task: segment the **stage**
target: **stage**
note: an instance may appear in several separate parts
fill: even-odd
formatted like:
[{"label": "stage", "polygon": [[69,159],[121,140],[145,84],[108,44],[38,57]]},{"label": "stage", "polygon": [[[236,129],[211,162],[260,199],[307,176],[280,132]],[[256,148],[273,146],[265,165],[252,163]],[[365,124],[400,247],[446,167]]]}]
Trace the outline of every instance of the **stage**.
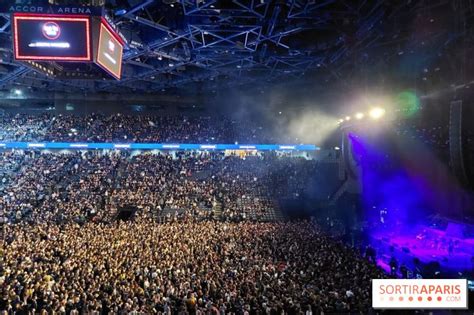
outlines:
[{"label": "stage", "polygon": [[398,262],[398,267],[404,265],[411,270],[415,270],[415,258],[418,258],[422,266],[435,262],[439,264],[439,271],[445,274],[464,274],[468,273],[471,279],[474,268],[474,238],[468,231],[471,227],[455,222],[450,222],[445,226],[441,227],[432,225],[428,226],[419,224],[409,228],[387,228],[382,226],[371,232],[369,236],[369,241],[371,245],[376,251],[377,263],[388,272],[390,272],[390,261],[393,256]]}]

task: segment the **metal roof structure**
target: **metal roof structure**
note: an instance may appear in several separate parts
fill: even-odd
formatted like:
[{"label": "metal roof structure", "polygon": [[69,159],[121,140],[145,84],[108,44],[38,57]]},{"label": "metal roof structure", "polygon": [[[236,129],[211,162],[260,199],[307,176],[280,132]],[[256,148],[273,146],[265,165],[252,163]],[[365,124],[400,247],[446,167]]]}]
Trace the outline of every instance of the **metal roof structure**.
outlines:
[{"label": "metal roof structure", "polygon": [[[104,4],[105,9],[128,42],[124,55],[123,80],[78,80],[52,79],[14,60],[12,52],[10,14],[3,13],[0,17],[0,91],[20,86],[51,91],[126,93],[160,93],[169,89],[197,92],[206,92],[230,86],[253,87],[309,78],[318,84],[330,81],[347,82],[371,75],[371,71],[396,74],[403,78],[401,71],[406,70],[423,84],[425,68],[435,72],[439,58],[459,81],[470,79],[468,74],[459,74],[459,62],[466,62],[466,55],[453,53],[449,58],[440,56],[460,44],[472,48],[473,4],[469,1],[410,1],[359,0],[353,1],[319,0],[107,0]],[[399,66],[411,53],[417,63],[413,68],[409,62],[406,69]],[[430,50],[430,54],[423,53],[420,58],[421,45]],[[80,65],[82,70],[87,72],[87,65]],[[379,76],[376,80],[386,80]]]}]

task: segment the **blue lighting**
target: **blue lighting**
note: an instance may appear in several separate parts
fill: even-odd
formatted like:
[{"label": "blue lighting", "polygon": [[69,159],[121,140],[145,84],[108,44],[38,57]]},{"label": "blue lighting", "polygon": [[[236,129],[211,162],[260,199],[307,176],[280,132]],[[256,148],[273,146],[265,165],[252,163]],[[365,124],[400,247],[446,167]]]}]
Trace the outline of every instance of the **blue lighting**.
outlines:
[{"label": "blue lighting", "polygon": [[45,144],[43,143],[29,143],[26,145],[30,148],[44,148],[45,146]]},{"label": "blue lighting", "polygon": [[[415,256],[422,264],[438,263],[442,271],[451,274],[455,272],[471,272],[473,265],[474,250],[472,237],[465,236],[463,230],[469,227],[463,222],[446,221],[446,226],[437,226],[433,224],[435,216],[441,218],[459,218],[462,213],[462,203],[456,201],[463,196],[464,192],[442,163],[435,158],[416,141],[411,141],[407,138],[397,137],[395,142],[390,143],[389,137],[383,137],[383,143],[378,143],[367,135],[356,135],[351,133],[348,137],[352,148],[353,155],[360,168],[360,178],[363,189],[362,198],[364,220],[370,228],[365,229],[366,240],[377,252],[378,264],[389,272],[391,258],[396,259],[400,266],[404,265],[412,270],[416,270]],[[455,244],[456,250],[449,252],[450,242]],[[389,154],[394,151],[398,154]]]},{"label": "blue lighting", "polygon": [[131,147],[131,145],[129,144],[114,144],[114,149],[130,149]]},{"label": "blue lighting", "polygon": [[121,16],[126,14],[127,12],[127,10],[125,9],[119,9],[121,10],[116,10],[115,13],[116,16]]},{"label": "blue lighting", "polygon": [[0,143],[0,149],[125,149],[156,150],[246,150],[269,151],[281,150],[288,151],[313,151],[321,149],[314,145],[307,144],[299,145],[286,145],[252,144],[247,145],[231,144],[181,144],[143,143],[79,143],[57,142],[6,142],[4,143]]},{"label": "blue lighting", "polygon": [[68,145],[72,148],[88,148],[88,144],[77,144],[76,143]]},{"label": "blue lighting", "polygon": [[210,149],[216,149],[216,145],[200,145],[200,148],[205,150]]}]

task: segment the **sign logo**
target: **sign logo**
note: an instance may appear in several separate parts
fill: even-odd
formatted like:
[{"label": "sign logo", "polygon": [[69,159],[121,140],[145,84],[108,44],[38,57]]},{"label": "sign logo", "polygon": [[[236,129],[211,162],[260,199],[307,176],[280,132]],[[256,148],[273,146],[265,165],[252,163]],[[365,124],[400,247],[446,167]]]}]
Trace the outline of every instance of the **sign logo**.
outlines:
[{"label": "sign logo", "polygon": [[58,24],[54,22],[46,22],[45,24],[44,22],[42,29],[43,36],[50,40],[55,40],[60,36],[61,32],[61,30]]},{"label": "sign logo", "polygon": [[468,309],[468,302],[467,279],[372,279],[372,307],[378,309],[440,309]]},{"label": "sign logo", "polygon": [[108,47],[109,51],[114,52],[115,50],[115,43],[110,40],[108,42]]}]

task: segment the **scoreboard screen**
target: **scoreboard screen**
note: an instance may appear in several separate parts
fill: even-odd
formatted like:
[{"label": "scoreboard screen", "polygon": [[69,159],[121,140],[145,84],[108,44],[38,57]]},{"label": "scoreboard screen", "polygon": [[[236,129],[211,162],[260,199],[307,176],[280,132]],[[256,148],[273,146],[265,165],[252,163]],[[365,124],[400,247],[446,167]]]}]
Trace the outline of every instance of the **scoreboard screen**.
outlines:
[{"label": "scoreboard screen", "polygon": [[121,77],[122,64],[123,50],[123,46],[122,42],[111,28],[105,23],[101,21],[100,25],[99,38],[98,44],[97,57],[96,62],[103,68],[107,71],[115,78],[119,80]]},{"label": "scoreboard screen", "polygon": [[34,14],[13,14],[13,30],[15,59],[20,60],[66,61],[83,62],[92,61],[91,50],[90,19],[86,16],[32,15]]}]

